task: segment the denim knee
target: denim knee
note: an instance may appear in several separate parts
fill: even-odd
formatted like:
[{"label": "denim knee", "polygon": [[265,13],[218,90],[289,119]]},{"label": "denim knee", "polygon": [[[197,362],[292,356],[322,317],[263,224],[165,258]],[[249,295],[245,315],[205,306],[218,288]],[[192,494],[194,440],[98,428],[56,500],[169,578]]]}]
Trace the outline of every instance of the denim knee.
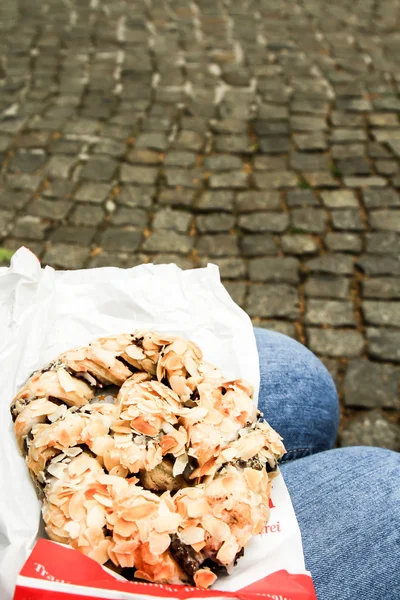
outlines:
[{"label": "denim knee", "polygon": [[328,449],[335,445],[339,420],[339,408],[336,388],[328,371],[318,358],[302,344],[282,334],[263,329],[255,328],[255,333],[260,359],[260,387],[259,406],[268,421],[284,438],[284,442],[288,451],[285,460],[290,460]]}]

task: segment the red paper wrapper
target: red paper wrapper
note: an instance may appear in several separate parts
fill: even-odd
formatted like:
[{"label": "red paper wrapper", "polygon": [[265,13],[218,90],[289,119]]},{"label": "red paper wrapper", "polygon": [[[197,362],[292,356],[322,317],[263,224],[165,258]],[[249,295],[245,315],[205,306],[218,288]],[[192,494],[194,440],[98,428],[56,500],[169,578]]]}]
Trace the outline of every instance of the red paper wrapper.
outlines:
[{"label": "red paper wrapper", "polygon": [[284,570],[277,571],[235,592],[226,592],[218,590],[203,590],[193,587],[121,581],[104,569],[96,562],[72,549],[40,538],[18,576],[14,600],[90,600],[100,598],[119,600],[171,599],[178,600],[230,598],[241,600],[271,599],[276,600],[317,600],[311,577],[307,574],[290,574]]}]

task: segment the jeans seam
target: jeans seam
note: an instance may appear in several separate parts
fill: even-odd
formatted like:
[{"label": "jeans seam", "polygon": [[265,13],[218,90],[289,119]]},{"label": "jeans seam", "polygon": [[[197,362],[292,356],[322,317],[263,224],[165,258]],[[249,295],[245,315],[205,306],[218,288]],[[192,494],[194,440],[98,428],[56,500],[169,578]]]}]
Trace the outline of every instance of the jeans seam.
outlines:
[{"label": "jeans seam", "polygon": [[291,458],[286,458],[286,456],[301,453],[307,452],[308,454],[309,455],[323,451],[326,448],[312,447],[305,447],[303,448],[297,448],[288,450],[285,455],[284,455],[280,461],[280,464],[287,463],[296,460],[296,459],[304,457],[305,456],[295,456]]}]

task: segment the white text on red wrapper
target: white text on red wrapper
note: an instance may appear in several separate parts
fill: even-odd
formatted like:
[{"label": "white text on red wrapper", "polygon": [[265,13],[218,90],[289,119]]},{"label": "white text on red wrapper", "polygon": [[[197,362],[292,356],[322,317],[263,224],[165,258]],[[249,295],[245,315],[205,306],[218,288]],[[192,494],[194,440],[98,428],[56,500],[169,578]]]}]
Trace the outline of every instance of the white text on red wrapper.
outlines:
[{"label": "white text on red wrapper", "polygon": [[35,565],[35,571],[40,574],[39,575],[47,580],[56,582],[61,583],[66,583],[66,581],[62,579],[58,579],[56,578],[48,572],[44,566],[39,563],[34,563]]}]

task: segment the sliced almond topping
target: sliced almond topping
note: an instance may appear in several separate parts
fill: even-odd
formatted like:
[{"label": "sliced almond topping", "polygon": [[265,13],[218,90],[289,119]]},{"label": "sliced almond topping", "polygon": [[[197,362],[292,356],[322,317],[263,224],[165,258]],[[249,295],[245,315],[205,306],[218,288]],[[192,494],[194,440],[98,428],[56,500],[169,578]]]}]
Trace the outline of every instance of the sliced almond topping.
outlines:
[{"label": "sliced almond topping", "polygon": [[180,396],[190,397],[191,393],[191,389],[186,385],[186,379],[182,376],[173,375],[169,378],[169,382],[174,392]]},{"label": "sliced almond topping", "polygon": [[138,569],[135,573],[135,578],[145,580],[152,582],[154,581],[154,578],[143,571]]},{"label": "sliced almond topping", "polygon": [[187,341],[181,340],[177,339],[179,340],[175,340],[169,347],[168,350],[171,351],[175,352],[176,354],[181,355],[185,353],[188,349],[188,345]]},{"label": "sliced almond topping", "polygon": [[138,526],[137,528],[136,522],[130,522],[123,519],[118,519],[114,526],[114,533],[122,536],[127,538],[133,535],[138,531]]},{"label": "sliced almond topping", "polygon": [[65,417],[67,410],[67,406],[63,404],[59,406],[58,406],[56,410],[50,415],[48,416],[48,420],[53,423],[54,422]]},{"label": "sliced almond topping", "polygon": [[170,435],[164,435],[161,440],[161,447],[163,455],[167,454],[173,447],[177,445],[177,441],[176,438]]},{"label": "sliced almond topping", "polygon": [[194,576],[194,582],[197,587],[205,588],[205,589],[209,587],[216,581],[217,577],[214,573],[207,569],[199,569]]},{"label": "sliced almond topping", "polygon": [[[121,478],[125,478],[129,474],[129,470],[125,467],[121,465],[118,465],[109,470],[109,474],[117,476]],[[136,481],[138,481],[137,478]]]},{"label": "sliced almond topping", "polygon": [[185,468],[188,463],[188,457],[186,453],[182,455],[177,457],[174,464],[172,473],[174,477],[176,477],[184,472]]},{"label": "sliced almond topping", "polygon": [[139,503],[132,507],[128,509],[124,509],[121,514],[122,518],[128,521],[134,521],[137,519],[142,519],[154,514],[157,510],[157,504],[150,502],[145,502],[143,503]]},{"label": "sliced almond topping", "polygon": [[58,380],[59,380],[61,386],[66,392],[70,392],[75,391],[76,385],[76,383],[73,377],[63,368],[59,368],[57,371]]},{"label": "sliced almond topping", "polygon": [[[123,568],[133,568],[134,566],[134,555],[132,554],[125,554],[115,553],[119,566]],[[137,572],[136,570],[135,576],[137,579]]]},{"label": "sliced almond topping", "polygon": [[48,473],[58,479],[62,479],[64,476],[68,468],[68,465],[64,463],[51,463],[47,468]]},{"label": "sliced almond topping", "polygon": [[98,505],[90,509],[87,514],[86,518],[87,526],[100,529],[104,527],[106,523],[106,521],[103,507]]},{"label": "sliced almond topping", "polygon": [[165,356],[162,361],[164,366],[167,370],[168,371],[172,372],[181,370],[183,366],[183,361],[182,357],[178,355],[174,352],[170,351]]},{"label": "sliced almond topping", "polygon": [[94,495],[93,493],[93,497],[97,502],[106,507],[112,507],[113,504],[111,499],[107,496],[99,493],[95,493]]},{"label": "sliced almond topping", "polygon": [[245,468],[247,469],[244,469],[244,475],[247,482],[249,486],[252,491],[256,492],[258,491],[263,478],[263,473],[262,471],[258,471],[254,469],[249,468]]},{"label": "sliced almond topping", "polygon": [[170,513],[167,518],[161,517],[156,518],[153,522],[154,529],[159,533],[174,533],[180,525],[182,521],[182,517],[177,513]]},{"label": "sliced almond topping", "polygon": [[199,362],[198,360],[194,360],[193,357],[189,356],[185,356],[184,363],[186,369],[190,375],[190,376],[195,377],[199,377],[199,372],[198,370]]},{"label": "sliced almond topping", "polygon": [[200,527],[191,526],[184,529],[178,534],[183,543],[189,545],[197,544],[203,542],[204,542],[204,534],[205,534],[204,530]]},{"label": "sliced almond topping", "polygon": [[75,521],[80,521],[85,518],[86,514],[86,510],[84,506],[84,502],[85,498],[83,492],[79,491],[72,495],[68,505],[69,517]]},{"label": "sliced almond topping", "polygon": [[[201,350],[192,342],[173,336],[138,331],[133,334],[104,337],[83,348],[64,353],[50,368],[32,376],[12,403],[17,438],[21,446],[29,432],[27,460],[32,476],[45,485],[43,517],[49,538],[68,544],[102,564],[110,560],[118,567],[135,567],[137,577],[153,582],[184,582],[189,580],[169,553],[171,536],[178,534],[183,543],[216,563],[232,568],[237,552],[246,545],[251,536],[262,531],[269,516],[268,504],[272,475],[248,467],[240,468],[235,461],[255,458],[263,464],[274,466],[285,450],[280,437],[268,424],[257,421],[258,413],[252,402],[253,387],[241,379],[227,381],[215,367],[203,360]],[[204,567],[194,574],[195,585],[206,588],[213,584],[217,576]],[[192,485],[184,488],[189,458],[197,460],[196,469],[191,473]],[[95,390],[110,383],[119,387],[94,398]],[[124,360],[139,371],[133,375]]]},{"label": "sliced almond topping", "polygon": [[79,537],[81,529],[79,523],[78,523],[74,521],[70,521],[65,524],[64,528],[65,530],[69,535],[71,539],[75,539]]},{"label": "sliced almond topping", "polygon": [[68,472],[71,477],[78,476],[82,475],[85,471],[94,469],[99,471],[101,468],[97,461],[89,456],[85,453],[83,453],[72,460],[68,467]]},{"label": "sliced almond topping", "polygon": [[133,419],[131,423],[132,428],[140,433],[147,435],[152,437],[157,435],[160,431],[152,425],[142,417],[138,417]]},{"label": "sliced almond topping", "polygon": [[233,562],[240,548],[237,542],[232,538],[224,542],[217,554],[217,558],[222,564],[227,565]]},{"label": "sliced almond topping", "polygon": [[87,353],[89,358],[103,365],[107,368],[111,369],[114,365],[116,360],[114,353],[104,349],[94,344],[90,346]]},{"label": "sliced almond topping", "polygon": [[65,455],[72,458],[77,456],[82,453],[82,448],[78,447],[73,447],[71,448],[66,448],[64,451]]},{"label": "sliced almond topping", "polygon": [[217,478],[205,487],[205,495],[208,496],[224,497],[226,494],[226,490],[223,483],[223,479],[221,478]]},{"label": "sliced almond topping", "polygon": [[143,351],[143,350],[139,348],[140,347],[134,345],[130,345],[125,348],[125,353],[131,358],[137,360],[141,360],[146,358],[146,356]]},{"label": "sliced almond topping", "polygon": [[207,415],[209,411],[207,408],[203,407],[195,407],[190,409],[187,415],[185,415],[185,419],[186,419],[192,423],[195,423],[201,421],[206,418]]},{"label": "sliced almond topping", "polygon": [[207,501],[205,498],[201,498],[197,500],[192,500],[188,505],[187,509],[189,517],[194,518],[201,518],[209,513],[209,506]]},{"label": "sliced almond topping", "polygon": [[152,554],[159,555],[163,554],[168,548],[170,544],[171,540],[170,536],[165,533],[154,533],[150,535],[149,544],[149,549]]},{"label": "sliced almond topping", "polygon": [[216,540],[221,541],[225,541],[231,538],[231,534],[230,529],[228,525],[224,522],[210,515],[207,515],[203,518],[201,523],[205,530],[209,532]]},{"label": "sliced almond topping", "polygon": [[104,564],[108,561],[109,557],[108,551],[111,545],[111,540],[104,539],[89,553],[89,557],[91,558],[100,564]]}]

